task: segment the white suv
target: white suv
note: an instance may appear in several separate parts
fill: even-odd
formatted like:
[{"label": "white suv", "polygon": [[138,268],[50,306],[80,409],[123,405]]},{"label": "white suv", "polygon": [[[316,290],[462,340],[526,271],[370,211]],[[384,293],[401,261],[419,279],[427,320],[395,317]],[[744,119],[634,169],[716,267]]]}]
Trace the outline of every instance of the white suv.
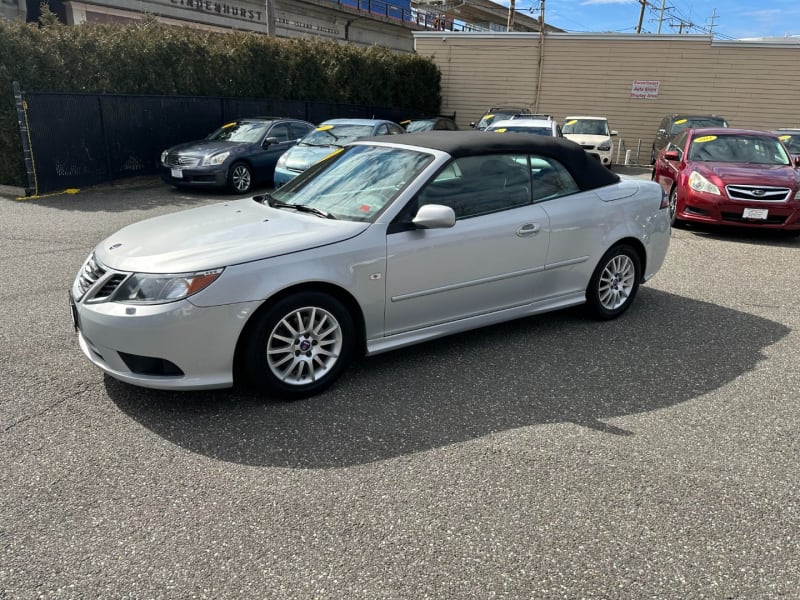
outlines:
[{"label": "white suv", "polygon": [[600,160],[603,165],[610,167],[613,159],[613,145],[612,136],[618,135],[617,131],[609,130],[608,123],[606,117],[582,116],[567,116],[562,127],[564,137],[582,146],[586,152]]},{"label": "white suv", "polygon": [[555,120],[549,115],[525,114],[517,114],[509,119],[493,122],[487,129],[487,131],[501,132],[528,133],[556,137],[563,137],[562,129]]}]

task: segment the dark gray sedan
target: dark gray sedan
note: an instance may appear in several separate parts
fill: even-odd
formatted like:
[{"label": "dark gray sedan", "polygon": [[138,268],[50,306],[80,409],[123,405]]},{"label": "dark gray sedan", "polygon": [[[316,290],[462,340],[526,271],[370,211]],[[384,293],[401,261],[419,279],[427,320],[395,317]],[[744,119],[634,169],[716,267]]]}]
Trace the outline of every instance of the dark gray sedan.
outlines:
[{"label": "dark gray sedan", "polygon": [[247,193],[259,182],[271,183],[276,163],[281,155],[314,128],[313,124],[302,120],[274,117],[258,117],[236,120],[223,125],[204,139],[178,145],[164,151],[161,156],[162,177],[166,182],[176,186],[213,187],[226,187],[236,193]]}]

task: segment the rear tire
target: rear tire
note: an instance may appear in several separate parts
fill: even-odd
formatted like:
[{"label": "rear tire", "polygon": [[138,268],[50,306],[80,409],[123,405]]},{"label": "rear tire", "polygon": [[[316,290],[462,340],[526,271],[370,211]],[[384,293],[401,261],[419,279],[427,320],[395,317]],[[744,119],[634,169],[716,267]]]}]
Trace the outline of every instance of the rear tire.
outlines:
[{"label": "rear tire", "polygon": [[618,317],[628,309],[636,296],[641,278],[641,263],[638,253],[630,246],[626,244],[620,244],[613,247],[605,253],[599,262],[591,278],[586,292],[588,309],[595,318],[602,320],[609,320]]},{"label": "rear tire", "polygon": [[304,292],[288,296],[280,300],[259,315],[249,328],[243,346],[243,366],[248,379],[261,391],[287,399],[300,399],[320,393],[337,379],[350,361],[353,353],[355,329],[352,317],[347,309],[334,297],[318,292]]}]

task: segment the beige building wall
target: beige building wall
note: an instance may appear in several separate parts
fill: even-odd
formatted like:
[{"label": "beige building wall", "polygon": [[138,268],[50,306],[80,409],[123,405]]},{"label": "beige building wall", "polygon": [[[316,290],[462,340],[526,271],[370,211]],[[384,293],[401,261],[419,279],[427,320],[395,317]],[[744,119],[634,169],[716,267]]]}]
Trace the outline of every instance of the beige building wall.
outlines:
[{"label": "beige building wall", "polygon": [[[618,130],[622,163],[625,148],[631,150],[631,162],[649,163],[651,145],[661,117],[672,112],[713,113],[727,118],[731,126],[766,129],[782,127],[800,127],[800,78],[796,77],[800,44],[712,41],[711,36],[546,33],[540,73],[541,36],[535,33],[413,32],[417,53],[432,57],[442,72],[442,114],[456,113],[459,126],[466,128],[491,105],[523,105],[536,112],[551,114],[560,120],[569,115],[606,116],[612,129]],[[633,95],[634,82],[651,82],[649,95],[642,83],[637,98]]]}]

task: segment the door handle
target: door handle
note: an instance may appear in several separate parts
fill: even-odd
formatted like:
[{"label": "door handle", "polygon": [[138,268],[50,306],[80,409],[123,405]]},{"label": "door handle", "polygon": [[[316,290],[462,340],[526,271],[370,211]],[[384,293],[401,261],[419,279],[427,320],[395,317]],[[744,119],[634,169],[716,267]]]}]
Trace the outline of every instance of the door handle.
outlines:
[{"label": "door handle", "polygon": [[541,225],[537,223],[529,223],[522,226],[518,228],[516,232],[517,236],[522,237],[530,236],[538,234],[541,230]]}]

